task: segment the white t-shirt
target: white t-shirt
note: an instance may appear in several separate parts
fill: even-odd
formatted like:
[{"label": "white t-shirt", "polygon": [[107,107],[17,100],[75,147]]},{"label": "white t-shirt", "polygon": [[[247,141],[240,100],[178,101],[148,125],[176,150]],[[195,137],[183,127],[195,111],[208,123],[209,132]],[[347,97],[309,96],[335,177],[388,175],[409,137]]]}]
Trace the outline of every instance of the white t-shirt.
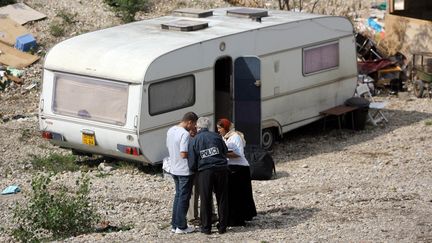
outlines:
[{"label": "white t-shirt", "polygon": [[233,158],[228,158],[228,164],[230,165],[234,165],[249,166],[249,164],[244,155],[244,144],[241,138],[238,134],[233,134],[226,140],[225,141],[228,148],[228,151],[232,151],[232,152],[241,157]]},{"label": "white t-shirt", "polygon": [[182,158],[180,152],[188,152],[188,146],[190,135],[188,131],[182,127],[176,125],[172,127],[168,130],[167,135],[166,145],[169,151],[170,171],[166,171],[171,174],[181,176],[187,176],[193,173],[189,170],[187,158]]}]

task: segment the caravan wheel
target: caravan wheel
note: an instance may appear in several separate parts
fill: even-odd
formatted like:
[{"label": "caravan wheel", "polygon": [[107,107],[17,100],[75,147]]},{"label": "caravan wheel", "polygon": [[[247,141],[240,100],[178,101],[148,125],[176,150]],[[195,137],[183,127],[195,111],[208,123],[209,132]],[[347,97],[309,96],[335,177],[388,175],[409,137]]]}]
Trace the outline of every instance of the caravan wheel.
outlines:
[{"label": "caravan wheel", "polygon": [[274,129],[269,128],[262,130],[262,147],[267,150],[271,149],[274,143],[275,139]]}]

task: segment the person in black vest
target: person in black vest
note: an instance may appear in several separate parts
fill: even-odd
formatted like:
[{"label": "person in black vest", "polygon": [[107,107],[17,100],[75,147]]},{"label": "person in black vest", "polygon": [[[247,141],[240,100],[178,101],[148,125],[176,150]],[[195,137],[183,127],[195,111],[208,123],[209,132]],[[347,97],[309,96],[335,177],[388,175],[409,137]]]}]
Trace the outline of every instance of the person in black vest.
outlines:
[{"label": "person in black vest", "polygon": [[225,143],[220,135],[214,132],[209,131],[210,119],[205,117],[200,117],[197,122],[198,133],[189,143],[188,161],[190,170],[194,172],[198,171],[198,178],[200,201],[201,232],[207,234],[211,234],[212,212],[212,193],[215,192],[216,196],[218,211],[218,231],[221,235],[226,232],[228,221],[228,165],[226,156],[227,150]]}]

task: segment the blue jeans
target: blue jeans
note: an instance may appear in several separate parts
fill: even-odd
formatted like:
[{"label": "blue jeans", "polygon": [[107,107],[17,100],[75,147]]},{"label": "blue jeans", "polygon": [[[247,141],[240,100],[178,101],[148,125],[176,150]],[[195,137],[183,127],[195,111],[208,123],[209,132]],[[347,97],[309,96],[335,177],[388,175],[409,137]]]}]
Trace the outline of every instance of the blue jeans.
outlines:
[{"label": "blue jeans", "polygon": [[187,223],[186,216],[189,206],[189,202],[191,195],[194,175],[188,176],[182,176],[172,175],[175,183],[175,189],[176,191],[173,204],[172,217],[172,222],[171,220],[172,228],[174,229],[178,228],[182,230],[188,228]]}]

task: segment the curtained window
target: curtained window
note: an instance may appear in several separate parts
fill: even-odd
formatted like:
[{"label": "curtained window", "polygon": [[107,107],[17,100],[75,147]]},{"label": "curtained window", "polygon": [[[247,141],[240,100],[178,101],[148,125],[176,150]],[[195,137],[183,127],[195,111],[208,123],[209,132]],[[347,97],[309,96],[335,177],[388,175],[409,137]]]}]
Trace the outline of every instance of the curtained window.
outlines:
[{"label": "curtained window", "polygon": [[335,42],[337,43],[326,44],[314,47],[306,48],[303,49],[303,74],[305,75],[314,73],[326,70],[335,68],[339,66],[339,43]]},{"label": "curtained window", "polygon": [[128,84],[88,78],[65,75],[60,75],[55,79],[54,90],[53,111],[57,114],[75,117],[90,120],[119,125],[124,125],[126,121],[128,98]]}]

